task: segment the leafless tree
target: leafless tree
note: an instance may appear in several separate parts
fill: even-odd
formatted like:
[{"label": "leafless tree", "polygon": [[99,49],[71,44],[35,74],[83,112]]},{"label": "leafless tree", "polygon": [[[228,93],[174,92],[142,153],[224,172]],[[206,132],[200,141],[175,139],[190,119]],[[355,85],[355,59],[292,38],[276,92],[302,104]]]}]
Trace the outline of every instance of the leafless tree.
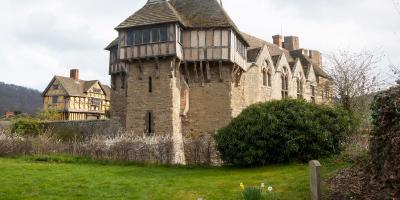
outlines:
[{"label": "leafless tree", "polygon": [[363,50],[359,52],[351,52],[344,50],[339,50],[328,55],[328,59],[329,73],[333,79],[334,85],[333,89],[334,91],[334,96],[338,99],[338,103],[346,109],[353,111],[356,111],[356,104],[360,97],[365,97],[374,92],[376,92],[379,87],[379,83],[377,80],[376,72],[374,75],[374,70],[376,70],[378,64],[382,59],[383,55],[377,51],[373,51]]}]

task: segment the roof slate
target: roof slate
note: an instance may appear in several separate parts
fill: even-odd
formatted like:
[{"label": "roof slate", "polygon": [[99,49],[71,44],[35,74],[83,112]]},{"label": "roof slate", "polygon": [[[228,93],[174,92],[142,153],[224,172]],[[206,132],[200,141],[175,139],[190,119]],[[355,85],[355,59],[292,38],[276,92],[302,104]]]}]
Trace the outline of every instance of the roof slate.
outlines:
[{"label": "roof slate", "polygon": [[247,52],[247,56],[248,62],[256,62],[258,57],[259,57],[260,52],[262,48],[260,47],[255,47],[257,48],[249,49]]},{"label": "roof slate", "polygon": [[[110,98],[110,89],[107,85],[100,84],[100,82],[96,80],[87,81],[81,80],[75,81],[74,79],[67,77],[60,76],[56,76],[55,75],[54,80],[58,80],[69,96],[79,97],[81,96],[85,96],[85,93],[93,86],[97,83],[99,83],[106,95],[106,99],[109,100]],[[47,89],[43,92],[46,93]],[[51,86],[50,84],[48,88]]]},{"label": "roof slate", "polygon": [[162,2],[152,3],[148,3],[143,7],[136,12],[125,20],[119,25],[116,28],[117,30],[120,29],[132,27],[137,26],[142,26],[147,25],[167,23],[176,22],[183,22],[178,15],[178,14],[170,4],[167,0]]}]

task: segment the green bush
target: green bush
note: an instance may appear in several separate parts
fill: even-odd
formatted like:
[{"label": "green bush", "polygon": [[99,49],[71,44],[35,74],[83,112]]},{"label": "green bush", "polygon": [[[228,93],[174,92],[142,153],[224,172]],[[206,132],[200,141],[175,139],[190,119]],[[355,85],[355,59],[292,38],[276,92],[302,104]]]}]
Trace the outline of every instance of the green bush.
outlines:
[{"label": "green bush", "polygon": [[219,130],[215,136],[217,147],[225,164],[244,167],[249,166],[258,166],[273,163],[287,162],[292,160],[307,161],[340,153],[342,149],[342,144],[348,136],[356,130],[358,125],[353,115],[342,109],[329,107],[306,102],[302,100],[283,100],[257,104],[253,105],[246,109],[227,126]]},{"label": "green bush", "polygon": [[19,117],[12,120],[11,128],[11,132],[23,136],[36,136],[43,132],[43,130],[40,119],[28,117]]}]

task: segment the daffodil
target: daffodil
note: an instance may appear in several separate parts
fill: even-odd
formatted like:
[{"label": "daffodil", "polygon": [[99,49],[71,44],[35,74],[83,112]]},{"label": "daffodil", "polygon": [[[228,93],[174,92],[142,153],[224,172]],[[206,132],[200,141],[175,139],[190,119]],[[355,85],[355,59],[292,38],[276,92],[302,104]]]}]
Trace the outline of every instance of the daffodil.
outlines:
[{"label": "daffodil", "polygon": [[265,186],[265,184],[263,183],[261,183],[261,188],[264,188]]},{"label": "daffodil", "polygon": [[240,187],[243,191],[245,188],[245,187],[243,183],[241,181],[240,186]]},{"label": "daffodil", "polygon": [[269,186],[268,189],[269,192],[272,192],[273,189],[272,186]]}]

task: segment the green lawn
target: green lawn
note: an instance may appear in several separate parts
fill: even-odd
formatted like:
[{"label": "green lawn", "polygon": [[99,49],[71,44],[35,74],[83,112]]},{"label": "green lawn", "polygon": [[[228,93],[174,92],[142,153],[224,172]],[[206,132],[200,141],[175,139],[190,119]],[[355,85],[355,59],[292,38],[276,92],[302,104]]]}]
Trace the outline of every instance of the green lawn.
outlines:
[{"label": "green lawn", "polygon": [[[309,199],[308,165],[296,164],[278,165],[260,168],[250,169],[206,168],[195,168],[148,166],[86,163],[79,162],[75,163],[39,162],[31,158],[0,158],[0,199],[42,199],[46,200],[57,199],[91,199],[95,200],[104,199],[136,199],[145,200],[149,199],[170,200],[176,199],[189,200],[197,200],[198,197],[202,197],[206,200],[237,199],[240,194],[239,182],[243,182],[246,185],[258,185],[262,182],[273,187],[280,199]],[[333,170],[347,166],[346,164],[329,162],[322,162],[325,176]]]}]

